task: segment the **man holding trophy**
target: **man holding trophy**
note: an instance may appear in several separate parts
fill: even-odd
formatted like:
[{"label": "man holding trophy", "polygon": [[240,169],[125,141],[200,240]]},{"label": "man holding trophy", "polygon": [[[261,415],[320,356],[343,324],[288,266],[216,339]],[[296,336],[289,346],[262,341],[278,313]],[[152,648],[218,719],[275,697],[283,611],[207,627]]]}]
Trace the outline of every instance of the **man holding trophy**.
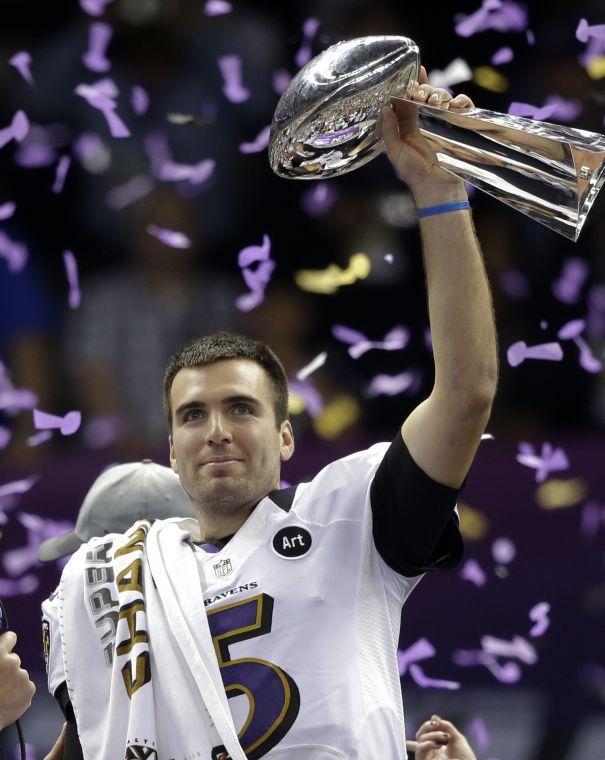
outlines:
[{"label": "man holding trophy", "polygon": [[[463,553],[455,504],[487,424],[498,381],[497,341],[490,293],[462,179],[439,167],[434,151],[418,130],[418,103],[453,112],[473,105],[468,98],[430,87],[423,68],[409,85],[409,101],[384,109],[377,127],[393,167],[412,192],[420,218],[435,366],[435,385],[429,397],[412,410],[391,443],[382,443],[329,464],[310,483],[280,490],[280,465],[294,454],[294,439],[287,413],[287,379],[278,359],[264,344],[227,333],[201,337],[179,350],[167,368],[164,392],[168,418],[171,463],[196,509],[197,520],[141,520],[127,532],[91,540],[75,553],[65,569],[58,594],[44,604],[52,644],[61,650],[64,674],[48,683],[55,694],[65,682],[63,706],[73,742],[63,757],[102,760],[145,757],[219,760],[270,757],[286,760],[404,759],[406,755],[403,710],[396,656],[402,605],[425,572],[454,567]],[[447,758],[452,733],[432,725],[420,749]]]}]

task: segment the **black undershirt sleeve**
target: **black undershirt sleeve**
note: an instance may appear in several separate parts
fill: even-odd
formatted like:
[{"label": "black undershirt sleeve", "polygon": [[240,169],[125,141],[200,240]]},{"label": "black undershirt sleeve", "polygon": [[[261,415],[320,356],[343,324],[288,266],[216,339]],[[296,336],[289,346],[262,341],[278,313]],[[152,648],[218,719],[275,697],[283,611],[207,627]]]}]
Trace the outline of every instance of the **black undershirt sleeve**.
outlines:
[{"label": "black undershirt sleeve", "polygon": [[63,760],[83,760],[83,754],[77,730],[77,726],[72,706],[69,697],[67,687],[64,681],[58,688],[55,693],[55,697],[58,701],[65,718],[67,725],[64,747]]},{"label": "black undershirt sleeve", "polygon": [[375,474],[370,491],[373,522],[373,536],[376,547],[383,560],[395,571],[404,577],[413,577],[432,570],[453,568],[460,562],[464,549],[457,516],[454,511],[458,494],[466,484],[468,474],[459,490],[434,481],[416,464],[398,431]]}]

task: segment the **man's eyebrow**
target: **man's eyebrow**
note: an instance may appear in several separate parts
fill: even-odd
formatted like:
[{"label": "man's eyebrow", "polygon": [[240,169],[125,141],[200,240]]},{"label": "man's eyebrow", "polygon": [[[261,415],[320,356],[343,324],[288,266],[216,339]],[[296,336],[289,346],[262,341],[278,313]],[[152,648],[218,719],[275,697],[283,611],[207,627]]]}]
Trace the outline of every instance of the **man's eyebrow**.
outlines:
[{"label": "man's eyebrow", "polygon": [[[247,403],[259,407],[261,406],[261,402],[257,399],[251,396],[244,394],[235,394],[221,399],[221,403],[225,405],[236,403]],[[195,400],[195,399],[180,405],[175,411],[175,415],[179,416],[183,414],[187,411],[194,408],[206,408],[206,403],[200,400]]]}]

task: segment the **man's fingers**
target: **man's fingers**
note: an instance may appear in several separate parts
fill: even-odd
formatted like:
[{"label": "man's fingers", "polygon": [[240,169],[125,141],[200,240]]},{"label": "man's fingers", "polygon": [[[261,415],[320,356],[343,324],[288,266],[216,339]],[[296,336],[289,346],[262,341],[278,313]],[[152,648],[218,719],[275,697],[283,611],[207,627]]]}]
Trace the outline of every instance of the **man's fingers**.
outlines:
[{"label": "man's fingers", "polygon": [[473,108],[474,104],[470,97],[463,94],[461,94],[449,101],[449,108]]},{"label": "man's fingers", "polygon": [[420,733],[417,735],[417,739],[422,742],[431,741],[441,746],[446,745],[450,741],[451,737],[449,733],[442,731],[438,731],[434,730],[424,733]]},{"label": "man's fingers", "polygon": [[421,65],[419,73],[419,82],[420,84],[424,84],[428,82],[428,75],[425,67]]},{"label": "man's fingers", "polygon": [[391,108],[384,107],[381,111],[380,129],[387,153],[392,157],[393,152],[400,148],[399,130],[397,117]]},{"label": "man's fingers", "polygon": [[10,653],[16,644],[17,642],[17,635],[12,631],[8,631],[1,635],[0,636],[0,651],[7,653]]}]

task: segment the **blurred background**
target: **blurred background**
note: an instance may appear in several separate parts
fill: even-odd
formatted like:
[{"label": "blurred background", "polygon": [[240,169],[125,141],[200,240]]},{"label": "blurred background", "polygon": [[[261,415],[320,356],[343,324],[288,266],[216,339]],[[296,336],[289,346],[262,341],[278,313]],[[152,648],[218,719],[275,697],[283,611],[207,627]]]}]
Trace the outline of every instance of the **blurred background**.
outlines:
[{"label": "blurred background", "polygon": [[[564,0],[527,4],[459,0],[445,10],[383,0],[229,3],[224,0],[2,0],[0,50],[0,551],[0,587],[21,658],[39,687],[33,706],[22,720],[31,758],[42,758],[63,723],[59,707],[46,692],[39,605],[56,586],[63,563],[39,564],[36,553],[41,540],[72,528],[84,495],[98,474],[110,464],[146,458],[167,464],[167,431],[160,402],[163,370],[171,353],[192,337],[227,327],[267,341],[283,360],[292,384],[292,413],[298,453],[282,474],[288,484],[311,478],[327,462],[395,435],[403,419],[432,389],[433,369],[417,218],[409,195],[383,156],[359,171],[327,182],[288,182],[273,175],[267,161],[268,126],[280,94],[302,64],[337,40],[373,34],[406,35],[419,45],[428,72],[483,107],[505,113],[520,102],[529,116],[605,133],[605,12],[600,0]],[[576,245],[477,191],[471,199],[493,294],[500,345],[500,383],[493,414],[459,503],[467,554],[457,571],[425,578],[404,609],[400,665],[409,736],[432,712],[454,721],[468,736],[481,760],[603,760],[605,756],[605,372],[605,212],[605,197],[599,197]],[[530,346],[558,343],[563,357],[556,361],[529,358],[511,367],[507,348],[521,340]],[[348,272],[352,255],[361,253],[370,261],[370,275],[339,287],[326,271],[332,264]],[[351,355],[341,325],[380,345]],[[17,741],[14,727],[3,732],[0,747],[12,759]],[[301,381],[296,374],[325,351],[325,364]],[[248,272],[238,265],[239,252],[257,246]],[[243,277],[260,282],[251,292]]]}]

